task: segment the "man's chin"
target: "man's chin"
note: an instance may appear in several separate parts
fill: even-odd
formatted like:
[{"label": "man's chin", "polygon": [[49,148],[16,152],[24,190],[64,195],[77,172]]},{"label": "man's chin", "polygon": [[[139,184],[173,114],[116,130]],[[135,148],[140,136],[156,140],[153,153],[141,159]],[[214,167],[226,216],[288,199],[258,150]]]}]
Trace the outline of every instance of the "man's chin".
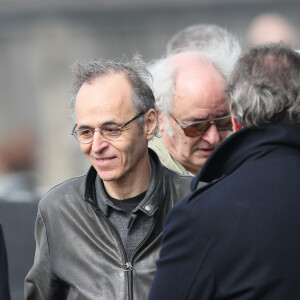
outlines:
[{"label": "man's chin", "polygon": [[115,181],[119,179],[120,177],[121,176],[116,173],[112,171],[109,171],[97,170],[97,172],[99,176],[102,180],[102,181],[107,182]]}]

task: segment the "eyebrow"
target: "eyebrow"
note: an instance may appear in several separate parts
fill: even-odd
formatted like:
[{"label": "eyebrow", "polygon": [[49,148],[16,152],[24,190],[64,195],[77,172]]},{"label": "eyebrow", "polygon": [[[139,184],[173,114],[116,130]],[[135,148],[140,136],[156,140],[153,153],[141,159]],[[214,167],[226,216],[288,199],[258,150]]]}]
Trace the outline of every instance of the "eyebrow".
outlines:
[{"label": "eyebrow", "polygon": [[102,128],[102,126],[113,125],[119,126],[119,124],[118,124],[114,121],[108,121],[104,122],[101,126]]},{"label": "eyebrow", "polygon": [[230,116],[230,112],[226,112],[221,115],[219,117],[218,115],[211,119],[205,118],[199,118],[195,119],[192,121],[182,121],[183,123],[188,124],[198,122],[206,121],[218,118],[221,118],[226,116]]},{"label": "eyebrow", "polygon": [[86,125],[81,125],[80,128],[77,124],[77,126],[79,130],[82,129],[89,129],[90,127]]},{"label": "eyebrow", "polygon": [[[114,121],[108,121],[104,122],[100,127],[99,125],[99,128],[105,126],[113,125],[120,126],[119,124],[118,124]],[[78,126],[78,129],[91,129],[92,127],[88,125],[83,124],[83,126],[82,124],[79,128]]]}]

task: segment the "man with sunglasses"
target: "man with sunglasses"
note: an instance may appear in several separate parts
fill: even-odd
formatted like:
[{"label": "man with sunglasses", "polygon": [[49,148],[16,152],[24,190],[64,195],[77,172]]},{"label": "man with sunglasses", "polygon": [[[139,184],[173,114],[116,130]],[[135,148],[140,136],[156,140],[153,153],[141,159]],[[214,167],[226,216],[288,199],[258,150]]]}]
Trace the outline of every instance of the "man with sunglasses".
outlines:
[{"label": "man with sunglasses", "polygon": [[[194,52],[186,51],[169,56],[153,63],[150,68],[154,81],[153,86],[156,103],[159,113],[159,125],[161,137],[154,138],[150,143],[150,147],[157,152],[163,164],[183,174],[189,174],[196,175],[205,163],[207,159],[220,143],[225,140],[232,126],[228,103],[223,91],[226,86],[226,78],[233,66],[231,61],[226,59],[226,52],[219,48],[213,48],[206,52],[202,51]],[[239,54],[239,46],[235,51]]]},{"label": "man with sunglasses", "polygon": [[124,59],[120,62],[106,61],[93,61],[87,64],[77,64],[74,70],[74,97],[72,105],[76,122],[72,134],[80,144],[80,148],[89,160],[92,166],[86,175],[69,180],[55,187],[40,201],[35,230],[37,246],[34,263],[25,280],[25,289],[26,299],[91,299],[125,299],[146,299],[156,268],[155,264],[160,249],[163,221],[168,211],[188,193],[192,177],[178,174],[162,166],[156,154],[148,146],[148,142],[156,132],[157,124],[154,96],[148,82],[150,76],[140,60],[136,57],[131,63]]},{"label": "man with sunglasses", "polygon": [[[269,44],[252,48],[239,59],[228,84],[227,93],[231,105],[232,117],[235,132],[210,156],[205,165],[192,182],[192,193],[172,209],[165,221],[163,242],[156,273],[150,293],[149,300],[191,300],[234,299],[239,300],[254,299],[265,300],[300,299],[300,255],[299,231],[300,225],[300,62],[300,55],[284,44]],[[197,189],[198,180],[208,182],[207,186]]]}]

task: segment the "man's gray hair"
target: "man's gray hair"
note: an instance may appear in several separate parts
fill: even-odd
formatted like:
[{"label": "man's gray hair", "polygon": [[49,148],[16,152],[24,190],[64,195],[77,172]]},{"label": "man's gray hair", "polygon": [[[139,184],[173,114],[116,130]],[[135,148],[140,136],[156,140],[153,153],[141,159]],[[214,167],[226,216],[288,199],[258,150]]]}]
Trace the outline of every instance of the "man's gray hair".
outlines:
[{"label": "man's gray hair", "polygon": [[254,127],[262,126],[269,123],[282,122],[300,125],[300,55],[284,43],[273,43],[252,48],[239,59],[233,72],[226,92],[230,101],[232,113],[240,125]]},{"label": "man's gray hair", "polygon": [[[205,56],[219,71],[227,81],[241,52],[241,47],[237,39],[230,33],[226,30],[216,25],[210,25],[202,24],[189,27],[180,32],[169,42],[168,47],[170,48],[166,56],[151,63],[149,68],[153,78],[153,90],[156,101],[156,108],[165,115],[166,130],[171,136],[173,133],[167,117],[173,107],[174,79],[176,67],[168,65],[168,60],[174,55],[181,53],[192,53],[200,56],[198,57]],[[207,28],[206,34],[200,35],[202,28],[205,32],[204,28]],[[171,51],[171,44],[176,48]],[[192,41],[193,33],[196,39]],[[180,42],[186,42],[186,45],[179,43]],[[182,40],[178,38],[182,36]]]},{"label": "man's gray hair", "polygon": [[239,44],[236,37],[231,33],[224,28],[214,24],[196,24],[185,28],[177,32],[169,41],[166,48],[167,55],[176,54],[188,50],[190,51],[210,49],[213,47],[218,47],[224,44],[229,44],[234,49],[239,46]]},{"label": "man's gray hair", "polygon": [[[121,61],[97,60],[93,60],[87,63],[81,63],[77,62],[72,68],[73,74],[73,88],[71,100],[71,113],[74,120],[76,120],[75,108],[76,104],[76,98],[79,90],[84,83],[91,83],[94,79],[108,76],[114,74],[120,73],[125,75],[133,90],[133,107],[136,111],[136,113],[146,112],[151,108],[155,109],[155,101],[151,85],[152,78],[144,63],[140,57],[136,55],[131,61],[124,57]],[[143,116],[139,120],[139,125],[143,126]]]}]

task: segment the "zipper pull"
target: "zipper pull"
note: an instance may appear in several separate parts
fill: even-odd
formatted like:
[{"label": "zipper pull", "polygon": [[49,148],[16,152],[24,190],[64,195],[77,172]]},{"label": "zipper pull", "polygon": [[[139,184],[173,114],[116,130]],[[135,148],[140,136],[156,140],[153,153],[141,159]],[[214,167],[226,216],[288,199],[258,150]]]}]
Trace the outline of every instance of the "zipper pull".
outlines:
[{"label": "zipper pull", "polygon": [[130,262],[126,262],[125,265],[122,266],[122,270],[125,272],[131,271],[133,268],[131,263]]}]

